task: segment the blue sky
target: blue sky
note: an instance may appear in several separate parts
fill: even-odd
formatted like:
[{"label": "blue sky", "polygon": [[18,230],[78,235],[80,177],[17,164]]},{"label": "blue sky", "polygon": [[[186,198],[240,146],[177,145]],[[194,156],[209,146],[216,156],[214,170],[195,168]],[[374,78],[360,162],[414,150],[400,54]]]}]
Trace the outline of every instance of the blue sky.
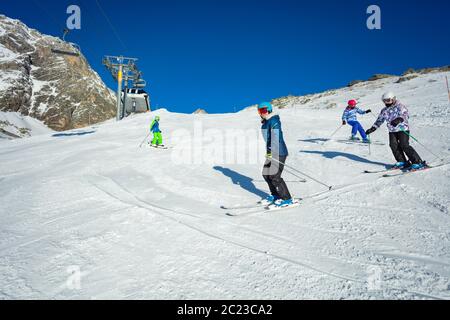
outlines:
[{"label": "blue sky", "polygon": [[[311,1],[291,0],[165,0],[158,1],[134,0],[127,1],[97,0],[112,24],[102,14],[95,0],[53,1],[49,0],[1,0],[0,13],[20,20],[44,33],[60,36],[67,17],[66,8],[71,4],[80,5],[82,13],[82,29],[74,31],[67,39],[78,43],[92,66],[112,89],[117,87],[101,63],[103,55],[123,55],[139,58],[138,64],[149,84],[148,89],[154,107],[166,107],[171,111],[191,113],[198,108],[205,108],[209,113],[231,112],[252,104],[290,94],[300,95],[344,86],[353,79],[366,79],[375,73],[388,73],[399,74],[411,67],[416,68],[449,65],[450,51],[448,13],[450,9],[450,0],[414,1],[410,0],[382,1],[348,0],[344,1],[322,0]],[[366,28],[366,8],[372,4],[380,5],[382,12],[382,30],[371,31]]]}]

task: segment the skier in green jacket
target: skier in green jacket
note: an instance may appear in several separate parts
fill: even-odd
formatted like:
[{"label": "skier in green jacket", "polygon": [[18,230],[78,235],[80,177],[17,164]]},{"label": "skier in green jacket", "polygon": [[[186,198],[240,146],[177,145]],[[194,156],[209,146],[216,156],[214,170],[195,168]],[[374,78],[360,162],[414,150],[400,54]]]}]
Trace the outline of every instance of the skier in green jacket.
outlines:
[{"label": "skier in green jacket", "polygon": [[160,116],[156,116],[152,122],[150,126],[150,130],[153,134],[153,139],[151,143],[152,146],[155,147],[162,147],[164,146],[163,143],[162,133],[159,127]]}]

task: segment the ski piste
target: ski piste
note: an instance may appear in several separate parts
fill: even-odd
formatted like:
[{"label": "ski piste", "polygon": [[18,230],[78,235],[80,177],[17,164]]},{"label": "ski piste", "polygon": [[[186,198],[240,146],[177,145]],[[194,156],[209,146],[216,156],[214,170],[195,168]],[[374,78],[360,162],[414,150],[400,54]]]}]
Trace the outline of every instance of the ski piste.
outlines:
[{"label": "ski piste", "polygon": [[416,170],[406,169],[408,170],[400,170],[400,172],[390,173],[388,173],[381,176],[385,178],[386,178],[402,176],[402,175],[406,175],[415,173],[426,172],[430,170],[434,169],[448,165],[450,165],[450,162],[445,162],[447,163],[441,163],[430,165],[426,165],[428,166],[422,169]]}]

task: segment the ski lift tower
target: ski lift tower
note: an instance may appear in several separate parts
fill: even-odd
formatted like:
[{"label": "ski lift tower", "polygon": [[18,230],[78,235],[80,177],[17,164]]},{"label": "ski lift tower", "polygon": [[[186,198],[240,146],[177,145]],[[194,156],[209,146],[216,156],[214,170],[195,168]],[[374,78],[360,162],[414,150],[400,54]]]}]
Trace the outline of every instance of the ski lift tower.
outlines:
[{"label": "ski lift tower", "polygon": [[137,58],[129,58],[121,56],[105,56],[103,59],[103,63],[106,67],[111,73],[114,79],[118,82],[117,99],[117,121],[120,121],[124,116],[122,105],[122,83],[125,78],[125,86],[128,87],[128,80],[133,79],[140,78],[141,74],[136,65]]}]

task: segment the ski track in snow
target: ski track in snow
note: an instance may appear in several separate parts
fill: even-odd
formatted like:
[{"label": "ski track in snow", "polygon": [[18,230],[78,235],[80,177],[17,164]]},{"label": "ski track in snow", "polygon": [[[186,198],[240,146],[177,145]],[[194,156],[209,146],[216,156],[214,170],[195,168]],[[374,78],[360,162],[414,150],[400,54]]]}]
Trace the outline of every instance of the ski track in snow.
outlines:
[{"label": "ski track in snow", "polygon": [[[60,138],[45,134],[22,140],[0,142],[0,156],[6,165],[0,167],[0,298],[51,299],[400,299],[450,299],[450,171],[448,165],[425,172],[385,179],[381,174],[364,174],[363,170],[376,170],[393,161],[388,144],[372,146],[371,151],[358,145],[330,141],[325,144],[312,143],[330,135],[342,113],[341,109],[325,109],[329,101],[344,102],[353,97],[359,97],[362,105],[379,112],[379,97],[391,80],[384,79],[376,83],[343,89],[307,104],[280,111],[290,152],[289,164],[333,186],[330,192],[311,181],[288,184],[295,196],[304,199],[299,207],[282,211],[262,212],[261,208],[231,210],[240,216],[229,217],[221,206],[248,206],[258,201],[260,192],[266,192],[264,183],[260,183],[261,165],[220,165],[230,170],[231,178],[213,169],[214,165],[175,165],[171,160],[171,150],[154,150],[138,147],[153,114],[135,115],[117,124],[112,121],[96,126],[93,134]],[[450,123],[441,117],[450,116],[435,106],[444,105],[447,97],[438,84],[443,74],[436,73],[423,76],[395,86],[398,94],[410,108],[414,134],[431,149],[449,157]],[[192,132],[194,123],[200,119],[205,129],[218,129],[225,120],[228,128],[258,129],[260,123],[252,110],[226,115],[206,115],[199,117],[171,113],[163,110],[154,113],[161,115],[166,141],[170,145],[170,132],[176,128]],[[80,267],[82,287],[74,290],[67,286],[70,266]],[[385,143],[388,136],[384,128],[376,132],[376,140]],[[414,147],[428,160],[432,158],[425,150],[413,142]],[[370,117],[360,117],[364,126],[369,127],[375,120]],[[350,129],[345,127],[335,139],[346,139]],[[439,126],[430,129],[436,118]],[[406,94],[412,90],[418,95]]]},{"label": "ski track in snow", "polygon": [[[129,199],[122,199],[110,192],[109,192],[102,188],[97,186],[99,189],[115,199],[125,204],[131,205],[148,210],[153,213],[159,214],[186,227],[194,230],[208,237],[221,241],[259,253],[271,256],[275,258],[296,264],[324,274],[351,281],[358,281],[357,279],[353,279],[345,276],[329,273],[307,265],[301,262],[295,261],[291,259],[275,255],[259,249],[253,248],[237,242],[226,239],[220,236],[204,230],[187,222],[175,218],[166,214],[169,213],[173,213],[179,215],[183,215],[198,218],[196,219],[201,219],[201,217],[187,213],[182,213],[177,211],[164,208],[156,205],[141,201],[132,195],[128,193]],[[121,190],[127,192],[123,187]],[[276,237],[272,236],[270,237],[274,238]]]}]

